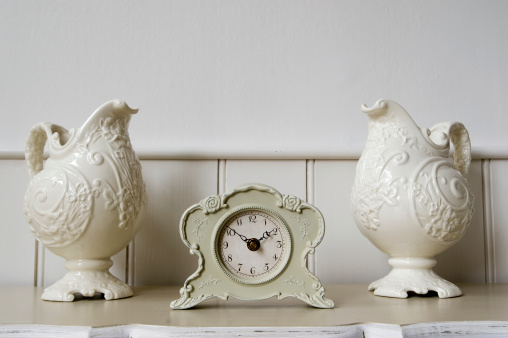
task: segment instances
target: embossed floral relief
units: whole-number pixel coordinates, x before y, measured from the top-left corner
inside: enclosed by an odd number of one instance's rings
[[[204,281],[202,281],[198,287],[198,289],[215,286],[217,284],[221,282],[221,280],[212,275],[211,275]]]
[[[391,181],[387,180],[383,180],[373,183],[366,183],[362,182],[355,184],[351,197],[351,201],[353,210],[358,216],[362,224],[368,229],[373,230],[377,230],[380,225],[379,214],[381,208],[386,204],[393,207],[397,205],[400,192],[406,185],[406,178],[399,178]]]
[[[462,179],[449,182],[444,176],[432,176],[425,172],[421,172],[418,176],[418,183],[414,183],[411,187],[411,193],[414,198],[415,210],[421,225],[427,235],[435,239],[445,242],[453,242],[460,239],[470,223],[474,208],[473,198],[466,181]],[[454,199],[446,198],[437,181],[443,182],[450,191],[454,191],[450,185],[454,184],[461,187],[461,193],[454,196]]]
[[[91,189],[81,175],[76,171],[60,170],[52,170],[53,176],[37,176],[29,187],[29,193],[25,197],[29,199],[25,205],[25,214],[34,236],[42,243],[50,247],[59,247],[67,245],[79,238],[86,228],[88,224],[92,211],[93,207],[95,191]],[[55,202],[47,197],[53,193],[62,197]],[[33,205],[32,213],[26,206],[30,204]],[[38,229],[34,228],[38,224]]]
[[[219,197],[219,196],[214,195],[207,198],[204,203],[204,207],[206,211],[206,213],[213,213],[217,211],[221,208],[221,201]]]
[[[100,120],[98,125],[93,127],[85,137],[86,143],[79,146],[79,149],[86,152],[88,161],[93,165],[102,165],[107,158],[116,176],[118,188],[113,188],[114,183],[96,179],[93,183],[98,187],[102,187],[101,192],[106,210],[112,211],[116,209],[119,214],[119,227],[122,229],[130,229],[134,224],[142,206],[146,204],[146,193],[144,181],[142,179],[140,163],[131,146],[127,130],[129,118],[116,119],[110,118],[104,118]],[[106,152],[102,151],[92,152],[91,146],[102,139],[106,140],[110,150]]]
[[[92,215],[95,203],[103,203],[104,209],[118,212],[118,227],[122,229],[130,229],[134,224],[141,209],[146,203],[146,192],[141,173],[141,165],[130,144],[127,131],[128,119],[117,119],[107,118],[100,120],[99,126],[95,126],[84,136],[84,143],[76,143],[76,152],[65,160],[57,167],[43,171],[33,178],[26,196],[25,213],[36,238],[49,247],[60,247],[68,245],[78,239],[85,230]],[[82,154],[89,165],[97,167],[110,166],[103,169],[114,173],[115,181],[110,182],[103,178],[95,178],[90,186],[86,173],[79,162],[77,168],[75,164]],[[34,221],[37,223],[40,233],[37,234]],[[32,211],[29,211],[28,205],[33,205]]]
[[[301,205],[303,203],[302,202],[298,197],[290,195],[284,195],[283,200],[283,206],[287,209],[293,211],[297,211]]]
[[[208,218],[202,219],[196,217],[193,219],[193,223],[196,224],[196,228],[193,230],[192,231],[193,235],[194,233],[198,242],[199,242],[202,237],[203,237],[202,232],[208,224]]]
[[[426,163],[440,162],[434,165],[451,165],[449,160],[433,156],[419,164],[410,163],[415,167],[415,171],[407,171],[408,176],[394,177],[392,168],[408,165],[411,159],[409,153],[403,149],[431,154],[425,146],[420,145],[416,137],[408,137],[406,129],[400,128],[394,124],[390,123],[384,128],[378,128],[373,130],[369,137],[368,145],[358,164],[357,170],[351,196],[352,211],[356,214],[357,219],[366,229],[377,230],[380,225],[379,214],[382,206],[395,207],[402,196],[415,200],[414,212],[422,228],[429,237],[445,242],[452,242],[460,239],[470,221],[473,208],[473,200],[467,182],[459,175],[454,184],[459,185],[462,193],[454,195],[451,201],[446,198],[443,189],[453,191],[457,190],[449,184],[441,187],[437,182],[444,182],[446,178],[437,174],[437,169],[426,168]],[[387,149],[386,142],[392,142],[396,140],[397,148],[393,150]]]

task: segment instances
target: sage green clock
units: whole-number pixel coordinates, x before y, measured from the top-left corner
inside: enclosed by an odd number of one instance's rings
[[[325,291],[318,278],[307,269],[307,259],[324,237],[324,219],[318,209],[294,196],[282,194],[270,186],[259,184],[245,184],[223,194],[210,196],[186,210],[180,221],[180,236],[192,254],[198,255],[198,269],[185,282],[180,291],[180,298],[171,303],[172,309],[188,309],[207,299],[214,297],[226,299],[230,296],[244,300],[260,300],[276,296],[280,299],[290,296],[298,298],[315,307],[324,308],[332,308],[335,304],[324,296]]]

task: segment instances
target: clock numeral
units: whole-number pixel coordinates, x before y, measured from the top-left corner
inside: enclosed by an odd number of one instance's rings
[[[255,267],[251,267],[250,272],[251,274],[255,274]]]
[[[239,269],[238,267],[238,272],[240,272],[243,265],[242,263],[238,263]]]
[[[240,226],[242,225],[242,219],[240,218],[239,217],[236,221],[237,225]]]
[[[252,223],[256,223],[256,215],[250,215],[249,217],[249,221]]]
[[[227,231],[226,231],[228,236],[234,236],[236,233],[237,232],[233,229],[228,227]]]
[[[228,262],[232,262],[233,259],[231,254],[230,253],[227,257]]]
[[[278,248],[282,248],[282,241],[278,240],[280,241],[277,241],[276,247]]]
[[[273,257],[276,262],[278,259],[277,254],[273,254],[275,255]]]
[[[274,228],[273,233],[273,235],[277,235],[278,229],[279,228]]]
[[[224,241],[223,246],[224,249],[227,249],[228,247],[228,242],[226,241]]]
[[[265,263],[264,270],[267,271],[269,270],[269,263]]]

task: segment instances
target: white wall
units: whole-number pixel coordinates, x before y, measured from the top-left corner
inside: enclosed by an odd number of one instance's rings
[[[0,98],[3,116],[0,150],[23,150],[26,132],[36,121],[47,120],[68,127],[80,126],[93,110],[108,99],[119,98],[142,110],[133,122],[131,133],[134,144],[142,151],[168,151],[191,150],[200,152],[253,149],[269,153],[299,149],[339,151],[350,148],[361,149],[366,135],[365,120],[359,108],[362,103],[371,104],[380,97],[390,97],[405,106],[421,126],[430,126],[443,119],[460,120],[469,127],[475,147],[483,149],[499,148],[506,154],[505,104],[508,87],[508,3],[504,1],[243,1],[11,1],[1,0],[0,5],[0,47],[1,77]]]
[[[311,171],[315,175],[311,192],[328,221],[327,237],[316,255],[315,268],[326,282],[368,282],[388,269],[385,257],[360,235],[353,225],[347,201],[354,167],[367,135],[366,120],[359,108],[362,103],[371,104],[380,97],[391,97],[407,108],[419,125],[428,127],[443,120],[461,120],[469,130],[476,159],[471,180],[477,196],[475,220],[462,242],[440,257],[437,272],[457,281],[508,282],[506,219],[506,178],[502,177],[508,164],[505,102],[508,91],[508,2],[502,1],[64,1],[0,1],[0,102],[2,121],[0,128],[0,211],[4,217],[0,232],[0,285],[48,284],[62,273],[61,260],[35,245],[22,214],[22,199],[28,179],[22,159],[25,140],[32,125],[45,119],[68,128],[79,127],[100,104],[116,97],[141,110],[131,121],[131,140],[141,159],[152,202],[145,227],[138,235],[128,255],[124,252],[116,256],[115,273],[133,284],[180,284],[189,270],[167,258],[172,254],[191,264],[194,260],[175,236],[178,219],[186,207],[219,190],[254,179],[274,186],[284,193],[307,195]],[[329,253],[350,258],[333,265],[322,257]],[[335,242],[342,243],[339,251],[332,251]]]

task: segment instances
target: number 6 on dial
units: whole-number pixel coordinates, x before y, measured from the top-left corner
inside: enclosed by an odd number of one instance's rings
[[[324,220],[318,209],[311,205],[303,202],[295,196],[283,195],[273,188],[262,184],[248,184],[236,188],[222,195],[209,197],[192,206],[183,214],[180,224],[180,233],[183,241],[189,248],[191,252],[199,257],[199,265],[197,271],[188,278],[180,290],[180,298],[171,303],[172,309],[186,309],[212,297],[226,299],[230,296],[245,300],[258,300],[276,296],[280,299],[290,296],[300,299],[313,306],[323,308],[333,308],[334,302],[324,297],[324,289],[318,279],[306,267],[308,254],[313,252],[324,236]]]

